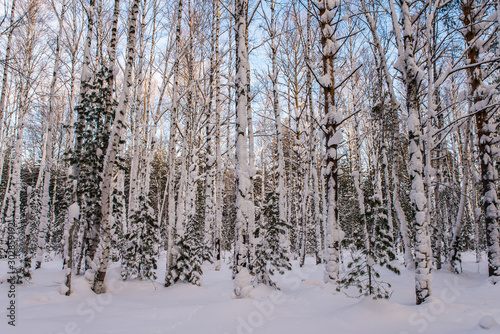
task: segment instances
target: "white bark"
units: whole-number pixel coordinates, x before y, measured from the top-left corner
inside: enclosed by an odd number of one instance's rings
[[[126,58],[126,64],[122,92],[115,112],[115,116],[108,146],[103,166],[102,207],[102,214],[103,250],[98,271],[95,278],[93,289],[95,293],[99,294],[104,292],[104,280],[109,264],[111,219],[109,202],[111,193],[111,184],[113,173],[114,164],[118,150],[120,135],[128,105],[130,92],[130,88],[132,84],[132,69],[134,64],[135,54],[136,32],[136,23],[140,0],[134,0],[131,5],[128,26],[128,32]]]
[[[500,281],[500,233],[498,219],[498,208],[499,204],[497,196],[497,189],[496,184],[497,174],[494,167],[492,152],[492,145],[493,147],[491,116],[489,112],[485,107],[492,103],[492,96],[485,96],[481,93],[483,82],[483,72],[481,66],[477,65],[480,61],[482,53],[477,41],[481,39],[477,35],[485,33],[479,29],[479,22],[483,20],[484,11],[484,7],[471,0],[463,1],[461,8],[463,13],[461,16],[464,28],[464,35],[467,47],[467,63],[474,66],[467,67],[467,72],[469,84],[469,96],[472,100],[471,111],[475,112],[477,135],[478,157],[479,155],[482,188],[483,212],[485,218],[486,232],[486,240],[488,252],[488,274],[491,278],[492,283],[496,283]]]
[[[0,172],[0,185],[2,181],[4,161],[5,157],[4,140],[4,128],[5,108],[8,94],[7,93],[8,80],[9,70],[9,66],[11,55],[11,49],[12,39],[14,31],[14,19],[16,8],[17,0],[13,0],[10,14],[9,23],[10,28],[7,37],[7,42],[5,52],[5,58],[4,62],[2,84],[2,88],[0,96]]]
[[[41,268],[45,246],[45,240],[48,226],[49,204],[50,196],[49,191],[51,179],[51,171],[53,163],[53,136],[54,122],[56,111],[56,86],[60,63],[60,58],[61,40],[59,36],[62,36],[63,30],[63,24],[66,7],[66,2],[63,0],[61,12],[58,16],[59,28],[58,36],[56,42],[55,59],[49,97],[49,112],[47,122],[47,128],[45,144],[45,157],[43,185],[41,204],[42,203],[38,237],[38,245],[36,257],[36,264],[35,269]]]
[[[251,194],[252,190],[251,180],[248,157],[248,139],[247,135],[248,123],[248,109],[247,72],[249,68],[249,62],[247,45],[246,41],[248,0],[236,0],[235,7],[235,17],[236,65],[235,90],[236,92],[236,136],[235,159],[236,195],[236,218],[235,227],[236,231],[235,244],[235,267],[234,292],[237,298],[242,298],[247,297],[251,290],[248,267],[249,267],[249,260],[248,256],[249,248],[249,232],[254,232],[248,230],[250,223],[254,218],[254,205]]]
[[[411,242],[409,234],[408,221],[407,223],[406,217],[400,202],[399,195],[399,179],[397,173],[398,169],[398,165],[395,161],[392,170],[392,176],[394,184],[393,187],[393,200],[396,216],[399,222],[400,232],[402,237],[403,245],[404,258],[404,262],[406,266],[409,270],[415,270],[415,264],[412,253]]]
[[[277,60],[278,44],[277,46],[276,36],[275,9],[275,1],[271,1],[271,19],[270,26],[271,52],[272,72],[271,76],[272,86],[272,99],[276,133],[277,138],[278,162],[278,167],[276,173],[276,177],[278,181],[278,186],[276,190],[278,197],[278,203],[279,219],[281,226],[287,226],[281,244],[284,252],[288,255],[290,251],[289,232],[286,216],[286,193],[285,176],[286,178],[283,144],[283,134],[281,117],[281,113],[279,109],[279,99],[278,78],[279,72]]]
[[[79,219],[80,213],[80,198],[78,198],[77,188],[80,180],[80,166],[77,161],[68,168],[68,177],[71,172],[73,177],[72,192],[72,203],[70,207],[78,208],[77,214],[71,219],[65,221],[64,243],[65,241],[65,261],[67,266],[66,271],[66,280],[65,284],[67,288],[66,295],[71,294],[71,280],[73,268],[73,234],[76,227],[76,223]],[[89,6],[86,10],[87,18],[87,32],[84,49],[84,56],[80,84],[80,96],[83,97],[86,93],[88,88],[86,85],[91,81],[90,68],[90,61],[92,40],[94,25],[94,18],[95,0],[91,0]],[[84,247],[80,241],[77,250],[78,258],[77,267],[77,273],[79,272],[82,260],[80,255]],[[81,150],[82,144],[80,136],[76,136],[74,146],[74,150],[78,155]],[[80,112],[73,127],[83,127],[84,117]],[[72,50],[72,71],[74,71],[76,59],[77,49],[75,45]],[[79,233],[77,241],[83,240],[85,233]],[[70,146],[75,138],[72,133],[70,139]],[[74,107],[74,101],[71,101],[71,107]],[[68,218],[72,213],[68,209]],[[71,98],[74,98],[74,91],[72,91]],[[73,36],[76,38],[76,34]]]
[[[326,250],[325,257],[325,273],[324,277],[325,283],[335,283],[339,276],[340,251],[341,243],[341,233],[339,221],[338,194],[338,160],[337,151],[341,136],[341,130],[339,126],[342,120],[342,115],[337,111],[335,103],[335,69],[334,64],[335,56],[339,48],[334,32],[333,19],[337,14],[339,3],[331,1],[324,1],[317,5],[319,10],[318,16],[320,25],[323,62],[323,75],[320,83],[323,89],[324,97],[324,117],[323,121],[324,129],[326,152],[326,166],[323,172],[325,178],[326,206],[327,207],[326,214],[325,246]]]
[[[168,165],[169,171],[167,183],[168,193],[168,213],[167,244],[166,277],[169,277],[174,266],[175,266],[173,250],[174,240],[174,231],[176,222],[175,187],[175,164],[176,152],[177,130],[178,98],[178,91],[179,65],[181,50],[181,43],[180,39],[181,35],[182,5],[182,0],[179,0],[178,4],[176,29],[175,50],[175,57],[173,67],[174,78],[172,101],[172,106],[170,120],[169,156],[168,161]],[[167,278],[165,284],[167,287],[170,283]]]
[[[468,148],[470,132],[470,118],[467,123],[462,150],[462,183],[460,193],[460,200],[458,208],[458,212],[456,218],[455,224],[452,228],[452,238],[448,257],[449,263],[449,270],[454,271],[456,264],[458,252],[458,245],[462,231],[464,219],[464,214],[465,204],[467,200],[467,191],[469,178],[468,153]]]
[[[403,34],[402,35],[394,5],[393,0],[390,0],[390,6],[392,14],[393,25],[397,40],[399,56],[404,62],[403,74],[406,87],[406,106],[409,114],[408,121],[409,149],[409,171],[411,182],[410,198],[415,212],[415,254],[416,268],[415,275],[416,303],[420,304],[426,300],[431,294],[431,282],[432,278],[431,271],[432,257],[430,245],[430,239],[429,224],[427,210],[427,199],[425,193],[423,175],[423,157],[420,139],[421,135],[421,128],[418,99],[418,91],[419,81],[418,77],[419,69],[414,58],[414,37],[412,27],[412,21],[408,0],[403,0],[401,6]]]
[[[221,14],[220,9],[220,4],[219,0],[215,0],[216,29],[214,43],[216,64],[215,73],[215,115],[216,119],[215,132],[216,165],[215,195],[216,197],[215,214],[215,230],[214,234],[215,240],[215,270],[220,270],[221,266],[221,240],[222,220],[223,198],[222,194],[223,180],[223,167],[221,151],[221,115],[222,111],[221,104],[220,81],[220,60],[221,62],[219,47],[220,23],[220,18]]]

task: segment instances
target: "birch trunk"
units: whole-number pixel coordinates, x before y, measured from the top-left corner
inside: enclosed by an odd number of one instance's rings
[[[468,120],[466,128],[465,133],[462,151],[462,182],[460,194],[460,200],[457,214],[455,223],[452,229],[452,239],[448,256],[449,262],[449,270],[459,272],[456,268],[456,263],[458,260],[459,243],[462,232],[465,205],[467,198],[467,192],[469,176],[468,155],[468,150],[470,127],[470,120]]]
[[[49,192],[51,177],[51,171],[53,163],[53,134],[54,122],[56,111],[56,86],[60,63],[60,58],[61,40],[59,36],[62,36],[63,30],[63,24],[66,7],[66,3],[65,0],[62,4],[61,14],[58,14],[59,30],[56,42],[55,59],[52,78],[50,87],[49,100],[49,112],[47,122],[47,128],[45,146],[45,159],[43,185],[41,204],[42,204],[38,236],[38,244],[36,256],[36,262],[35,269],[39,269],[41,267],[45,248],[45,242],[48,225],[49,206],[50,196]]]
[[[281,116],[279,108],[279,99],[278,78],[279,72],[277,60],[277,56],[278,46],[276,42],[275,1],[271,1],[271,19],[270,28],[271,50],[272,74],[271,73],[272,89],[272,99],[276,133],[277,138],[278,160],[278,167],[276,173],[276,177],[278,181],[278,185],[276,192],[278,195],[278,208],[280,225],[286,227],[281,245],[281,246],[288,257],[290,251],[289,238],[289,230],[286,217],[286,213],[285,164],[283,146],[283,134]]]
[[[222,221],[223,199],[222,193],[223,181],[223,168],[221,150],[221,112],[222,114],[221,105],[220,80],[220,62],[221,62],[219,46],[220,28],[220,19],[221,15],[220,8],[220,0],[215,0],[215,13],[216,19],[215,38],[214,43],[216,64],[215,71],[215,115],[216,119],[215,138],[216,160],[216,172],[215,191],[216,195],[215,216],[215,270],[219,271],[221,267],[221,239]]]
[[[236,0],[235,5],[235,26],[236,58],[236,75],[235,80],[236,102],[236,118],[235,122],[236,138],[235,158],[236,204],[235,241],[234,291],[236,298],[243,298],[247,296],[252,288],[250,280],[249,263],[249,231],[250,222],[254,217],[254,205],[252,197],[252,188],[248,157],[248,153],[249,145],[247,133],[248,127],[248,80],[247,78],[249,66],[248,52],[246,39],[247,35],[247,22],[248,0]]]
[[[7,91],[9,70],[9,66],[11,54],[11,49],[12,39],[14,31],[14,19],[16,8],[17,0],[13,0],[10,14],[9,23],[10,28],[7,37],[7,42],[5,52],[5,57],[3,71],[2,84],[2,88],[0,96],[0,172],[0,185],[2,181],[4,161],[5,157],[4,140],[4,125],[5,109],[7,97]]]
[[[401,205],[399,197],[399,179],[397,173],[399,164],[395,161],[392,169],[393,189],[393,200],[396,216],[399,222],[400,231],[402,238],[403,243],[404,261],[406,267],[410,270],[415,270],[415,262],[413,258],[412,250],[411,245],[411,240],[409,234],[409,229],[405,214]]]
[[[16,99],[17,118],[16,123],[16,130],[14,146],[12,169],[10,173],[9,187],[6,192],[6,200],[7,206],[5,216],[5,228],[15,231],[12,236],[7,233],[7,241],[6,245],[12,245],[14,249],[18,247],[17,243],[19,242],[18,233],[21,227],[21,197],[22,185],[21,172],[23,156],[23,136],[27,114],[31,106],[31,101],[29,97],[34,82],[32,77],[34,70],[35,49],[37,45],[37,36],[35,28],[35,23],[37,19],[37,6],[33,4],[26,13],[26,17],[24,23],[25,37],[22,41],[20,52],[22,59],[22,63],[21,72],[24,74],[18,85],[18,93]]]
[[[323,79],[321,83],[324,99],[324,130],[326,153],[325,161],[326,165],[323,174],[325,178],[326,208],[326,215],[325,246],[326,250],[325,259],[325,272],[324,279],[325,283],[334,283],[338,280],[339,274],[341,235],[339,220],[338,195],[338,162],[337,149],[342,137],[340,126],[342,119],[342,115],[337,111],[335,103],[335,69],[334,64],[335,56],[338,51],[339,46],[337,42],[331,17],[335,15],[338,10],[338,2],[323,1],[319,7],[319,15],[323,64]]]
[[[134,0],[131,5],[128,26],[128,32],[126,54],[126,65],[124,75],[123,87],[115,114],[112,131],[110,137],[110,142],[108,146],[103,166],[102,205],[102,227],[103,239],[102,237],[103,249],[98,270],[95,277],[93,288],[94,292],[98,294],[104,292],[104,279],[109,265],[110,243],[111,218],[109,201],[111,196],[111,184],[113,173],[114,164],[119,146],[120,135],[128,105],[130,92],[130,88],[132,84],[132,70],[135,58],[136,30],[136,24],[140,0]]]
[[[215,230],[216,200],[216,179],[217,170],[214,168],[216,164],[216,159],[213,155],[213,139],[215,128],[214,120],[213,103],[216,87],[215,73],[218,67],[216,54],[218,49],[217,12],[217,3],[213,0],[212,9],[212,14],[213,18],[212,25],[212,46],[210,63],[209,92],[209,102],[206,108],[206,140],[205,144],[206,148],[205,155],[206,174],[205,189],[205,207],[204,246],[205,257],[208,258],[211,252],[214,248],[215,243],[213,231]]]
[[[246,92],[247,104],[246,102],[248,125],[248,145],[249,157],[248,176],[250,180],[250,198],[253,204],[255,203],[254,184],[254,178],[256,173],[255,158],[255,148],[254,139],[253,120],[251,86],[251,76],[249,58],[248,54],[249,50],[248,26],[249,24],[248,11],[249,1],[245,0],[245,39],[244,37],[246,54],[245,62],[246,78]],[[253,275],[253,264],[255,261],[256,248],[255,227],[255,219],[254,208],[252,215],[247,217],[248,231],[248,268]]]
[[[432,257],[430,245],[430,236],[427,209],[427,198],[425,194],[423,175],[423,155],[421,145],[422,126],[420,121],[418,91],[419,84],[418,71],[414,56],[414,37],[412,29],[412,21],[408,0],[403,0],[401,6],[403,34],[402,35],[394,6],[393,0],[390,1],[393,25],[396,35],[399,56],[404,62],[403,69],[406,92],[406,107],[409,115],[408,120],[409,154],[409,171],[411,184],[410,197],[415,214],[415,259],[416,265],[415,278],[416,300],[417,305],[423,303],[431,294],[431,271]]]
[[[78,194],[77,189],[80,179],[80,166],[77,158],[68,169],[68,176],[72,175],[72,202],[71,206],[76,210],[71,213],[68,207],[68,217],[73,215],[73,219],[67,219],[64,226],[65,258],[65,264],[66,276],[65,285],[67,288],[66,295],[69,296],[71,292],[71,280],[73,269],[73,234],[80,216],[80,207],[81,199]],[[87,32],[84,49],[84,56],[80,84],[80,97],[82,98],[87,92],[87,84],[91,81],[90,68],[92,39],[94,24],[93,14],[95,7],[95,0],[91,0],[89,6],[86,10],[87,18]],[[84,124],[84,114],[78,113],[76,121],[73,125],[73,130],[70,135],[70,145],[74,141],[74,154],[79,155],[82,147],[82,139],[80,135],[75,137],[74,133],[76,129],[83,128]],[[77,47],[73,46],[71,50],[72,54],[72,73],[74,73],[76,60]],[[74,80],[72,80],[71,107],[74,107]],[[77,263],[77,274],[80,270],[82,256],[79,256]],[[77,249],[77,254],[80,255],[84,248],[82,244]],[[84,240],[85,235],[78,239]]]
[[[174,233],[176,221],[175,188],[175,164],[176,152],[177,130],[178,98],[179,63],[181,51],[181,43],[180,39],[181,35],[182,11],[182,0],[179,0],[178,4],[176,29],[175,48],[175,55],[173,67],[173,84],[172,107],[170,121],[169,155],[168,162],[169,173],[167,182],[168,192],[168,216],[167,239],[167,249],[166,276],[165,285],[168,286],[171,282],[167,278],[171,276],[171,273],[175,266],[173,250],[174,238]]]
[[[492,133],[490,125],[490,116],[488,110],[484,106],[489,105],[491,97],[483,97],[479,91],[483,81],[480,65],[476,65],[480,60],[480,50],[477,43],[478,21],[481,20],[480,13],[475,9],[476,3],[471,0],[467,0],[462,3],[462,18],[465,32],[464,35],[468,49],[466,57],[468,65],[475,65],[467,68],[467,73],[469,81],[469,95],[472,99],[472,106],[470,111],[475,113],[475,122],[476,120],[478,154],[480,162],[481,184],[482,182],[483,211],[485,219],[486,233],[486,240],[488,252],[488,274],[494,284],[500,281],[500,234],[498,220],[498,207],[497,190],[495,182],[495,173],[492,154]]]

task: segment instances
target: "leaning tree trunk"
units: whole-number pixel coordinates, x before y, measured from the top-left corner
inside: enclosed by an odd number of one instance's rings
[[[129,17],[126,58],[126,65],[124,75],[123,87],[119,102],[116,111],[109,143],[104,161],[103,167],[102,204],[102,218],[103,248],[98,270],[95,277],[93,288],[94,292],[98,294],[104,292],[104,281],[109,263],[109,257],[111,248],[110,241],[110,236],[112,224],[111,218],[109,201],[111,197],[112,184],[114,165],[119,146],[120,135],[128,105],[130,92],[130,88],[132,85],[132,70],[134,63],[135,55],[136,33],[136,24],[140,0],[134,0],[131,6]]]
[[[75,229],[75,225],[78,221],[80,217],[80,208],[81,200],[77,191],[80,180],[80,167],[79,158],[73,160],[72,164],[68,169],[68,177],[71,173],[73,179],[72,183],[72,201],[73,211],[68,211],[68,217],[77,213],[79,214],[70,219],[66,220],[64,229],[69,233],[64,233],[64,241],[67,246],[63,250],[68,252],[64,254],[66,266],[66,279],[65,284],[68,289],[66,293],[69,296],[71,292],[71,280],[73,268],[73,245],[69,245],[69,243],[73,244],[73,233]],[[89,8],[87,10],[87,33],[84,50],[80,87],[80,98],[82,99],[87,92],[89,83],[91,79],[90,66],[91,58],[91,51],[94,23],[93,15],[95,7],[95,0],[91,0]],[[75,134],[74,139],[74,155],[78,156],[82,148],[82,138],[81,134],[84,126],[84,114],[79,111],[75,124],[73,125]],[[80,264],[80,260],[77,268],[79,272]],[[72,50],[74,56],[77,50]],[[80,245],[82,251],[84,246]],[[74,57],[72,60],[74,66]]]

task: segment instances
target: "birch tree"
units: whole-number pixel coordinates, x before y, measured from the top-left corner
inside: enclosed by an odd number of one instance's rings
[[[235,0],[235,6],[234,17],[235,21],[236,65],[235,88],[236,119],[235,129],[236,133],[235,156],[236,205],[235,239],[234,274],[234,292],[237,298],[242,298],[247,297],[252,288],[250,279],[249,264],[249,232],[249,222],[254,219],[254,204],[251,195],[252,188],[250,175],[248,155],[248,139],[247,135],[248,125],[248,80],[247,73],[249,69],[248,46],[247,42],[248,6],[248,0]]]
[[[467,46],[467,73],[469,89],[468,94],[472,103],[469,111],[475,114],[475,120],[477,132],[477,145],[480,168],[483,204],[482,208],[485,219],[488,256],[488,273],[493,283],[499,282],[500,273],[500,256],[498,216],[498,206],[497,191],[495,181],[497,176],[494,167],[494,161],[492,155],[492,148],[493,142],[492,131],[497,125],[492,123],[491,114],[494,109],[491,105],[493,96],[484,81],[480,63],[481,50],[485,50],[483,45],[488,43],[488,39],[482,40],[482,31],[479,26],[486,9],[484,4],[477,4],[473,1],[461,1],[462,14],[461,19],[463,23],[464,31],[463,35]]]
[[[341,113],[337,111],[335,95],[336,84],[335,79],[335,58],[340,48],[336,35],[340,12],[339,3],[324,0],[315,3],[321,36],[322,58],[322,75],[319,79],[319,83],[323,91],[323,107],[324,113],[322,123],[322,131],[324,136],[326,151],[325,161],[326,165],[323,174],[325,181],[326,203],[325,258],[325,270],[324,279],[325,283],[336,282],[339,276],[339,269],[341,238],[341,232],[339,220],[338,195],[338,157],[337,152],[338,146],[342,140],[342,131],[340,127],[343,118]]]
[[[110,245],[110,233],[111,225],[109,201],[111,197],[111,184],[114,166],[119,144],[121,130],[129,101],[132,76],[132,70],[135,58],[136,28],[137,17],[139,9],[140,0],[134,0],[131,5],[130,9],[128,27],[126,61],[126,65],[124,73],[124,81],[122,90],[115,114],[110,140],[104,161],[103,167],[102,206],[102,228],[103,238],[102,236],[103,249],[98,270],[96,274],[93,286],[93,290],[98,294],[104,292],[104,279],[109,265]]]
[[[169,157],[168,160],[169,168],[168,181],[168,216],[167,239],[167,253],[166,270],[165,287],[171,285],[171,280],[172,272],[176,266],[174,252],[174,237],[183,233],[182,230],[176,229],[176,222],[175,183],[175,168],[176,146],[178,103],[178,90],[179,64],[181,52],[181,43],[180,39],[181,35],[182,5],[182,0],[179,0],[177,11],[176,31],[175,40],[175,55],[173,67],[173,84],[172,103],[170,119]]]
[[[56,40],[55,58],[49,96],[49,111],[47,121],[47,127],[45,145],[45,161],[43,176],[44,174],[42,196],[42,204],[40,220],[38,236],[38,244],[35,269],[40,268],[42,263],[48,224],[49,206],[50,196],[49,191],[51,179],[51,170],[53,167],[53,130],[56,111],[56,86],[60,63],[61,38],[63,31],[63,22],[66,9],[66,3],[64,0],[61,4],[62,8],[60,13],[57,13],[57,18],[59,26],[58,36]],[[56,10],[54,1],[51,6]]]
[[[393,0],[390,0],[390,6],[394,31],[395,31],[399,57],[406,91],[406,106],[408,113],[409,163],[409,169],[411,184],[410,196],[415,214],[415,256],[416,268],[415,275],[416,303],[421,304],[431,293],[431,273],[432,257],[430,245],[429,217],[427,213],[427,199],[425,193],[423,175],[423,156],[421,139],[422,133],[422,125],[420,120],[419,101],[419,87],[424,76],[417,64],[415,57],[416,38],[412,29],[413,21],[410,11],[410,3],[405,0],[401,2],[401,27],[398,19]]]

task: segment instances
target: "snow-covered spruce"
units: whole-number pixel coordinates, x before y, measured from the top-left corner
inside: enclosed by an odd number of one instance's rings
[[[288,226],[279,219],[279,194],[272,192],[267,194],[263,209],[261,214],[265,217],[260,221],[264,224],[257,229],[258,242],[256,252],[256,260],[253,265],[256,281],[274,287],[278,287],[271,277],[276,273],[283,274],[287,271],[291,270],[291,265],[286,246],[287,244],[286,239]]]
[[[125,251],[122,257],[122,275],[123,279],[133,279],[137,278],[142,280],[147,279],[156,279],[157,260],[158,252],[160,227],[157,221],[150,203],[149,197],[139,196],[138,201],[139,207],[130,218],[130,229],[125,236],[127,243]]]

